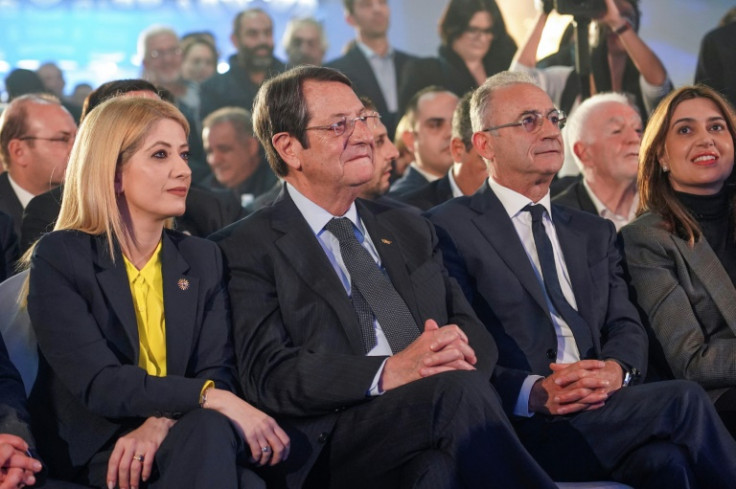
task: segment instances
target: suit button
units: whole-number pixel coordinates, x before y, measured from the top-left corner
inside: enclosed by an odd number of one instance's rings
[[[320,443],[324,443],[327,441],[328,437],[328,433],[324,432],[322,433],[320,433],[317,440]]]
[[[551,348],[546,351],[546,355],[549,360],[555,360],[557,357],[557,351],[554,349]]]

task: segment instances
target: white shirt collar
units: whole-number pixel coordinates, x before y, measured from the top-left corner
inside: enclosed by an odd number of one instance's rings
[[[371,59],[372,57],[385,58],[389,58],[393,57],[394,53],[394,49],[390,45],[385,55],[383,56],[378,55],[378,54],[365,44],[360,41],[356,38],[355,42],[357,46],[361,51],[367,59]]]
[[[501,202],[510,218],[513,218],[517,215],[528,205],[534,203],[531,199],[515,191],[504,186],[497,182],[492,177],[488,177],[488,183],[491,189]],[[551,219],[551,201],[549,189],[545,196],[536,203],[544,206],[548,215]]]
[[[9,182],[22,206],[24,210],[28,203],[36,196],[23,188],[16,182],[13,179],[10,175],[10,173],[8,173]]]
[[[323,208],[311,201],[297,190],[294,186],[287,182],[287,190],[294,203],[305,219],[315,235],[319,235],[323,230],[325,225],[334,217],[346,217],[360,230],[362,234],[366,234],[358,217],[355,201],[353,202],[347,212],[342,216],[334,216]]]

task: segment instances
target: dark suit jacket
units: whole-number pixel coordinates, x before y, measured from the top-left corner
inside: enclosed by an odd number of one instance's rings
[[[343,411],[358,403],[370,402],[366,394],[384,358],[364,355],[357,315],[351,301],[316,237],[285,190],[275,203],[226,228],[213,237],[222,248],[229,273],[229,288],[233,309],[234,338],[241,383],[247,398],[272,415],[287,429],[292,441],[289,460],[274,467],[276,474],[269,482],[275,487],[300,487]],[[421,328],[426,319],[433,318],[440,324],[456,323],[467,333],[479,359],[478,371],[490,378],[496,357],[495,345],[474,314],[454,280],[450,279],[441,261],[433,228],[429,222],[412,212],[357,199],[358,212],[375,245],[390,279]]]
[[[499,350],[499,359],[495,375],[495,384],[509,413],[513,411],[523,380],[530,374],[550,375],[549,365],[557,356],[557,339],[543,291],[512,222],[501,203],[488,185],[484,185],[474,196],[456,198],[430,211],[430,218],[436,227],[446,265],[449,271],[459,282],[481,320],[494,336]],[[629,300],[627,286],[622,275],[620,255],[615,246],[616,232],[611,222],[589,214],[553,205],[552,216],[570,277],[579,312],[589,325],[594,348],[593,356],[600,359],[612,358],[645,372],[647,357],[647,337],[634,306]]]
[[[703,385],[714,400],[726,390],[736,386],[736,289],[717,256],[705,239],[700,240],[692,247],[683,239],[664,229],[662,220],[657,214],[647,213],[621,229],[627,269],[636,301],[642,310],[644,320],[653,333],[663,354],[664,365],[656,365],[677,378],[693,380]]]
[[[21,234],[21,224],[23,212],[23,207],[11,185],[9,180],[9,176],[7,172],[0,173],[0,211],[1,211],[9,215],[13,220],[15,235],[20,236]]]
[[[232,389],[235,374],[228,315],[227,295],[223,279],[221,253],[211,242],[170,231],[163,233],[162,268],[166,325],[167,377],[152,377],[139,367],[139,339],[135,311],[122,255],[117,250],[113,264],[105,238],[76,231],[60,231],[47,234],[39,242],[32,256],[28,310],[37,337],[42,360],[31,400],[42,424],[34,427],[39,445],[47,460],[54,463],[51,470],[66,479],[87,463],[94,454],[120,435],[137,427],[149,416],[177,417],[198,407],[200,391],[207,379],[215,381],[218,388]]]
[[[578,180],[552,199],[553,203],[567,207],[598,215],[598,212],[585,187],[582,180]]]
[[[244,216],[245,214],[238,201],[230,192],[214,192],[201,187],[191,186],[186,199],[186,209],[184,215],[175,219],[176,229],[194,236],[204,237]],[[26,207],[22,221],[20,245],[22,251],[26,250],[43,235],[52,230],[60,211],[63,193],[63,185],[33,198]]]
[[[429,182],[421,173],[411,166],[408,166],[403,176],[394,182],[389,190],[388,195],[393,198],[398,199],[403,195],[421,188],[428,184]]]
[[[449,175],[446,175],[442,178],[431,182],[417,189],[396,197],[401,201],[408,204],[423,210],[427,210],[453,198],[452,190],[450,182]]]
[[[731,23],[711,31],[705,35],[701,43],[695,75],[695,83],[703,83],[717,90],[727,97],[732,104],[736,104],[736,53],[733,48],[736,37],[736,24]]]
[[[382,120],[386,126],[389,137],[393,138],[398,120],[397,114],[389,112],[385,99],[369,61],[354,41],[344,55],[327,63],[326,66],[337,69],[347,75],[353,83],[353,87],[358,95],[368,97],[376,105],[377,111],[382,115]],[[410,62],[419,58],[404,52],[394,49],[394,63],[397,82],[397,97],[399,92],[399,88],[403,83],[405,68]]]
[[[200,116],[202,120],[212,112],[222,107],[231,106],[241,107],[249,111],[253,111],[253,101],[259,87],[252,82],[247,71],[239,63],[236,55],[231,55],[229,59],[230,68],[226,73],[216,74],[201,84],[200,89]],[[273,76],[284,71],[286,67],[279,59],[272,58],[271,63],[267,70],[267,77]]]

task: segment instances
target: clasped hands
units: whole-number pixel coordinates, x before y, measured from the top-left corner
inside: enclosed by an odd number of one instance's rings
[[[598,409],[603,406],[611,393],[621,388],[623,370],[617,362],[612,360],[583,360],[568,364],[551,363],[550,367],[553,373],[546,378],[538,380],[532,388],[529,400],[529,409],[533,412],[557,415],[570,414],[581,411]]]
[[[8,434],[0,434],[0,489],[14,489],[32,485],[36,482],[34,474],[38,473],[42,468],[41,462],[29,456],[28,451],[29,447],[23,439],[17,436]]]
[[[469,344],[467,335],[456,325],[452,324],[440,327],[435,320],[430,319],[425,322],[423,333],[413,342],[403,350],[387,359],[381,378],[381,388],[385,391],[404,385],[410,382],[444,372],[456,370],[474,370],[477,359],[474,351]]]

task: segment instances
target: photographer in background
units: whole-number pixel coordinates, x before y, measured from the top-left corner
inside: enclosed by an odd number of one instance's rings
[[[638,108],[644,120],[664,96],[672,90],[672,84],[662,63],[656,55],[638,35],[641,13],[638,6],[638,0],[598,0],[605,3],[605,14],[590,24],[594,34],[590,53],[592,70],[590,85],[592,94],[600,92],[619,92],[628,95]],[[535,68],[537,49],[549,14],[553,8],[553,0],[543,0],[541,4],[540,13],[530,35],[520,49],[511,65],[511,71],[527,72],[549,95],[557,107],[569,113],[579,104],[581,90],[579,77],[575,76],[574,68],[569,66],[552,66],[545,68]],[[557,5],[565,3],[569,10],[574,10],[576,4],[581,4],[581,0],[558,0]]]

